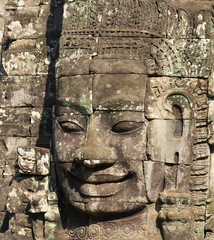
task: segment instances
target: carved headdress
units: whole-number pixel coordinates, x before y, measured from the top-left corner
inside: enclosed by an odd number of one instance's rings
[[[71,56],[82,56],[86,57],[104,55],[110,59],[112,56],[123,59],[135,59],[138,61],[145,61],[148,68],[148,73],[152,74],[167,75],[178,75],[181,69],[179,55],[176,50],[168,40],[164,39],[165,35],[167,20],[167,11],[166,4],[162,5],[164,1],[144,0],[110,0],[106,1],[102,0],[97,1],[93,0],[89,1],[77,0],[79,1],[66,1],[64,8],[63,29],[62,33],[60,51],[60,58],[64,59]]]

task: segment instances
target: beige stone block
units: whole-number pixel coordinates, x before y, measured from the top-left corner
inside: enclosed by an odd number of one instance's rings
[[[31,138],[19,137],[2,137],[2,135],[0,139],[1,145],[1,152],[0,157],[1,155],[1,160],[5,160],[12,161],[12,162],[16,160],[18,155],[17,152],[17,148],[20,147],[25,147],[30,145],[31,143]]]
[[[51,138],[52,136],[52,109],[50,108],[33,108],[31,111],[31,136],[36,137],[42,137]]]
[[[38,49],[36,47],[25,49],[11,50],[3,52],[3,58],[2,56],[3,65],[4,69],[9,76],[24,75],[33,75],[48,74],[48,67],[50,63],[47,56],[47,50],[46,46],[42,47],[44,48]],[[44,44],[43,39],[40,44]],[[15,47],[15,43],[11,48]]]
[[[190,189],[191,191],[195,191],[202,190],[203,191],[208,189],[208,185],[209,183],[208,178],[205,174],[204,176],[191,176],[190,181]]]
[[[200,143],[202,144],[198,144],[194,145],[193,150],[195,160],[196,159],[205,158],[209,157],[210,153],[210,149],[208,144],[206,143]]]
[[[63,58],[57,62],[56,67],[56,75],[58,78],[66,76],[85,75],[89,75],[90,71],[89,67],[91,60],[89,59],[82,59],[80,54],[77,53],[76,55],[74,54],[69,57]]]
[[[93,83],[93,109],[100,110],[112,110],[140,111],[144,111],[144,106],[146,90],[146,84],[148,79],[146,75],[134,74],[96,74]]]
[[[46,76],[21,76],[3,77],[0,86],[0,107],[41,107],[52,106],[54,99],[54,83]]]
[[[81,75],[77,76],[73,76],[60,78],[58,81],[57,92],[57,105],[60,106],[69,107],[84,114],[90,114],[93,112],[92,105],[92,76],[86,75]]]
[[[90,72],[100,74],[147,74],[148,72],[144,63],[136,60],[118,59],[107,59],[97,58],[93,58],[90,65]]]
[[[205,192],[199,191],[193,191],[192,193],[191,191],[191,196],[193,205],[198,206],[202,205],[206,205],[206,201],[208,196],[206,190]]]
[[[9,193],[10,182],[12,178],[13,177],[9,177],[5,178],[0,178],[0,182],[1,186],[0,191],[0,209],[1,213],[3,211],[5,211],[6,200]]]
[[[194,134],[193,122],[190,120],[183,120],[183,126],[179,125],[179,120],[154,120],[149,123],[147,134],[147,140],[148,138],[147,147],[147,153],[149,154],[149,158],[153,161],[163,162],[167,163],[176,164],[190,164],[193,160],[192,152],[193,144],[193,132]]]
[[[7,136],[26,136],[24,137],[30,136],[30,109],[26,108],[1,108],[0,111],[0,119],[1,123],[0,128],[0,135]]]
[[[37,6],[39,5],[41,1],[45,1],[43,0],[22,0],[24,1],[16,0],[6,0],[6,4],[9,5],[18,6],[16,7],[27,6]]]
[[[47,29],[46,28],[48,18],[50,11],[50,7],[46,4],[42,4],[39,6],[35,4],[36,5],[26,5],[18,6],[17,8],[16,4],[13,4],[14,12],[14,14],[9,14],[7,18],[6,19],[6,28],[7,30],[5,34],[8,38],[13,39],[25,39],[29,38],[33,39],[41,37],[45,37]],[[20,3],[24,4],[23,0],[17,2]]]
[[[163,191],[164,185],[164,174],[165,172],[164,163],[158,162],[145,161],[143,164],[144,164],[144,168],[145,180],[146,190],[149,201],[154,202],[156,202],[158,198],[160,193]]]

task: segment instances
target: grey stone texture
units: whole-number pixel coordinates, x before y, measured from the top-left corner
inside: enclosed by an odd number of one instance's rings
[[[214,76],[213,67],[214,23],[213,0],[68,0],[1,0],[0,5],[0,184],[0,240],[7,240],[179,240],[214,240]]]

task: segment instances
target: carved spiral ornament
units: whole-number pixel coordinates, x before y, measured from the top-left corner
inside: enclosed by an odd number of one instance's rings
[[[136,231],[135,227],[136,229],[135,225],[131,224],[125,224],[121,226],[120,230],[121,236],[129,238],[130,237],[134,237],[132,236],[136,235]]]
[[[91,239],[95,239],[99,237],[100,235],[100,229],[99,225],[95,224],[91,225],[89,227],[89,238]]]
[[[117,230],[116,226],[112,223],[106,223],[104,224],[103,225],[103,233],[102,233],[104,238],[108,239],[110,238],[114,239],[114,237],[116,234]]]
[[[76,235],[78,239],[78,240],[82,240],[87,239],[87,231],[86,227],[82,226],[83,227],[79,227],[76,233]]]

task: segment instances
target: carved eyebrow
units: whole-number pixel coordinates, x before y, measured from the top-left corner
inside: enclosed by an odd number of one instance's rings
[[[137,109],[140,105],[140,110],[144,105],[144,101],[140,102],[134,97],[132,99],[132,95],[127,95],[127,99],[125,100],[118,96],[116,96],[110,99],[105,100],[107,101],[100,102],[100,105],[95,108],[95,110],[105,110],[120,111],[137,111]],[[132,109],[133,110],[130,110],[130,105]],[[138,111],[142,112],[141,110]]]
[[[92,109],[91,109],[88,107],[84,105],[78,105],[78,104],[67,101],[57,101],[57,104],[56,102],[57,107],[67,107],[76,111],[82,114],[86,115],[90,115],[92,113]]]

